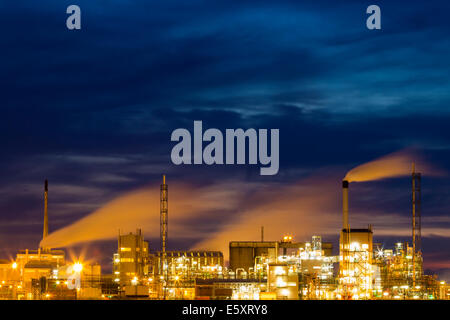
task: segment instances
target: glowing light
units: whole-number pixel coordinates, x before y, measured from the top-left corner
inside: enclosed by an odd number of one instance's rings
[[[73,270],[78,273],[82,271],[83,267],[84,266],[80,263],[78,262],[73,265]]]
[[[14,262],[12,264],[12,269],[16,269],[18,265],[16,264],[18,263]]]
[[[382,249],[378,249],[376,254],[377,254],[378,257],[382,258],[384,254],[384,251]]]

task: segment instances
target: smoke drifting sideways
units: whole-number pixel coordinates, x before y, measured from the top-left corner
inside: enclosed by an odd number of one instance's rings
[[[160,208],[160,195],[159,184],[130,192],[113,200],[102,207],[77,221],[48,235],[40,244],[41,247],[59,248],[74,245],[79,243],[117,238],[119,232],[133,232],[140,227],[147,236],[159,238]],[[169,186],[169,231],[172,238],[185,239],[201,237],[201,230],[196,229],[192,221],[206,217],[211,211],[225,213],[237,206],[235,201],[239,201],[239,194],[237,189],[219,185],[207,188],[172,182]]]
[[[412,174],[412,165],[414,162],[416,172],[420,172],[428,176],[442,176],[446,174],[444,171],[431,166],[425,162],[417,151],[410,149],[405,149],[379,158],[356,167],[347,173],[344,179],[350,182],[360,182],[369,181],[406,176]]]
[[[245,183],[238,181],[223,182],[201,187],[174,182],[169,183],[169,234],[171,239],[190,239],[194,242],[199,241],[190,249],[219,250],[227,255],[229,241],[261,240],[260,227],[264,225],[265,241],[275,241],[288,233],[293,234],[296,241],[306,240],[314,234],[335,235],[341,224],[341,190],[338,182],[342,177],[336,168],[321,168],[319,172],[312,173],[310,177],[291,183]],[[133,231],[137,228],[143,229],[145,235],[155,238],[159,237],[159,186],[153,186],[129,193],[114,200],[78,221],[49,235],[41,243],[42,247],[62,247],[84,242],[117,238],[119,229],[125,231]],[[415,160],[417,170],[428,176],[439,176],[444,173],[429,166],[410,150],[404,150],[380,158],[352,169],[345,178],[352,182],[376,180],[386,178],[411,175],[411,164]]]
[[[335,213],[339,212],[340,198],[340,191],[335,182],[340,180],[338,174],[332,170],[324,170],[323,172],[289,184],[269,184],[259,186],[258,191],[251,196],[247,197],[246,205],[235,219],[227,221],[220,230],[192,247],[193,250],[219,250],[223,252],[225,260],[228,259],[228,247],[229,241],[258,241],[262,238],[260,226],[264,226],[264,241],[278,241],[286,234],[294,235],[294,241],[306,241],[314,234],[331,235],[340,227],[341,216]]]
[[[261,240],[260,227],[264,225],[264,241],[276,241],[286,234],[294,235],[294,241],[306,241],[313,235],[319,234],[330,238],[334,237],[342,222],[342,195],[340,185],[339,169],[333,168],[323,168],[318,172],[314,173],[308,178],[303,179],[291,184],[271,185],[260,188],[254,196],[247,198],[247,205],[240,213],[236,219],[229,221],[223,225],[221,230],[195,245],[192,249],[221,250],[227,259],[229,241],[256,241]],[[417,151],[410,149],[393,153],[357,167],[350,171],[345,178],[351,182],[376,180],[386,178],[406,176],[412,174],[412,162],[416,162],[416,168],[428,176],[440,176],[446,173],[428,165],[420,157]],[[396,215],[388,212],[379,211],[366,214],[359,212],[353,212],[357,217],[366,222],[373,224],[374,216],[379,218],[379,226],[384,221],[388,221]],[[409,230],[407,225],[404,230]]]

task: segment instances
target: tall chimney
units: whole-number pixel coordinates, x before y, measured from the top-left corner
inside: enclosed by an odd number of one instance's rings
[[[48,235],[48,181],[46,178],[44,186],[44,216],[43,235],[43,239],[47,237]]]
[[[348,209],[349,211],[348,202],[348,193],[349,183],[346,179],[342,181],[343,195],[343,229],[349,229],[349,222]]]

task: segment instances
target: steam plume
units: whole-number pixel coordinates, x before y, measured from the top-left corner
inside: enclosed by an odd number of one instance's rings
[[[403,150],[382,157],[356,167],[348,172],[344,179],[350,182],[358,182],[378,180],[380,179],[397,177],[406,176],[411,174],[412,167],[412,163],[415,162],[419,172],[420,171],[428,176],[435,176],[443,174],[436,169],[426,164],[417,153],[410,150]]]
[[[137,228],[142,228],[148,237],[159,237],[159,185],[147,188],[140,189],[121,196],[76,222],[52,233],[42,240],[40,245],[44,247],[63,247],[82,242],[116,238],[119,231],[133,231]],[[170,187],[169,220],[170,218],[169,228],[172,238],[187,238],[199,235],[199,231],[190,227],[189,221],[193,219],[208,215],[210,211],[226,211],[236,206],[233,199],[239,199],[237,190],[218,185],[214,188],[193,187],[188,185],[172,183]]]

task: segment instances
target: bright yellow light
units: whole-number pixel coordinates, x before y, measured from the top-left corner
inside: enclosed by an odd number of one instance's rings
[[[73,265],[73,270],[78,273],[82,271],[83,267],[84,266],[80,263],[78,262]]]
[[[18,263],[14,262],[12,264],[12,269],[16,269],[17,268],[17,264]]]

